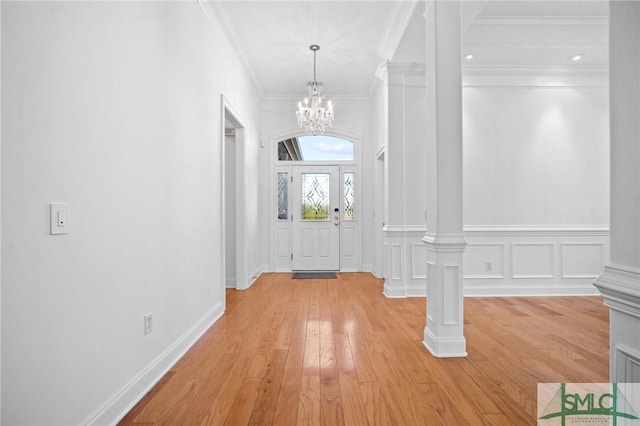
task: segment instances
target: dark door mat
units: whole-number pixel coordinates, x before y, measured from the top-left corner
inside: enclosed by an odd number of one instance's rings
[[[292,272],[292,279],[337,279],[337,275],[336,272],[330,271],[320,271],[316,272],[310,271],[303,272]]]

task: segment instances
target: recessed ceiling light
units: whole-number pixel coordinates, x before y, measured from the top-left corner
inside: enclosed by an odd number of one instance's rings
[[[466,54],[464,56],[465,61],[466,60],[472,60],[474,57],[474,55],[470,53]]]
[[[584,58],[585,54],[576,54],[570,58],[571,61],[576,62],[580,61]]]

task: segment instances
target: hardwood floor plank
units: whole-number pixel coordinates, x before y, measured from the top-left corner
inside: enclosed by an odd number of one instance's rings
[[[249,424],[271,424],[275,412],[284,372],[284,368],[287,360],[287,351],[282,350],[278,350],[273,353],[272,359],[269,362],[255,401],[254,408]]]
[[[249,377],[244,380],[240,389],[228,414],[225,419],[224,424],[226,426],[243,426],[248,424],[252,414],[256,399],[258,395],[262,380],[261,378],[253,378]],[[206,424],[213,426],[220,424],[223,424],[213,419]]]
[[[515,425],[509,419],[508,417],[503,414],[482,414],[482,423],[486,425],[497,426],[508,426]]]
[[[362,394],[360,384],[356,377],[352,375],[339,375],[340,389],[340,393],[342,398],[343,406],[344,424],[352,426],[364,425],[368,423],[367,420],[366,408],[364,403],[364,399]]]
[[[322,425],[344,425],[344,419],[339,378],[338,371],[336,349],[331,312],[328,293],[327,284],[325,283],[321,290],[321,298],[326,303],[321,303],[320,308],[320,390],[321,398],[320,405]]]
[[[284,369],[280,392],[276,406],[274,416],[274,424],[283,426],[296,424],[301,385],[301,380],[303,368],[304,341],[296,340],[291,342]]]
[[[379,386],[377,383],[366,382],[361,384],[360,386],[368,425],[385,425],[383,426],[400,424],[399,419],[391,413],[385,401]]]
[[[134,423],[135,419],[139,414],[155,397],[164,386],[171,378],[175,373],[175,371],[169,371],[163,376],[157,384],[153,387],[151,391],[147,393],[125,417],[121,420],[119,424],[123,426],[131,425],[136,424],[143,424],[141,423]]]
[[[200,380],[189,380],[186,384],[183,391],[174,397],[171,405],[154,423],[158,425],[168,426],[175,425],[191,404],[192,399],[196,396],[204,385],[203,381],[199,379]]]
[[[140,402],[121,420],[120,425],[247,425],[251,424],[288,425],[523,425],[536,425],[537,382],[608,382],[608,310],[597,297],[465,298],[464,316],[468,358],[444,359],[432,357],[422,343],[426,314],[425,298],[387,299],[382,293],[383,281],[364,273],[340,273],[335,280],[290,280],[290,274],[264,274],[246,291],[227,290],[227,311]]]
[[[297,412],[297,419],[296,424],[303,426],[316,426],[320,425],[320,418],[321,414],[320,409],[320,380],[319,376],[302,376],[301,390],[299,400],[299,404]]]
[[[424,384],[420,384],[419,387],[424,395],[429,407],[435,415],[437,420],[435,423],[450,425],[459,425],[468,424],[468,423],[461,414],[457,412],[454,405],[448,400],[446,398],[439,385],[434,383],[426,383]]]

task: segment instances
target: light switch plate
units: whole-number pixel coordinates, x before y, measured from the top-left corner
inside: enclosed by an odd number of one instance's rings
[[[69,218],[69,207],[68,203],[50,203],[50,231],[51,235],[68,234],[69,224],[68,222]]]

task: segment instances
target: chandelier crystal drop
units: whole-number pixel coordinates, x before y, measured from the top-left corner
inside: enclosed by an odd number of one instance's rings
[[[323,103],[322,93],[323,87],[322,82],[316,81],[316,53],[320,48],[318,45],[314,44],[309,47],[313,54],[313,81],[307,82],[307,88],[308,96],[298,103],[296,114],[299,126],[305,129],[306,132],[314,135],[323,133],[327,127],[331,127],[334,119],[333,103],[329,99],[324,106]]]

